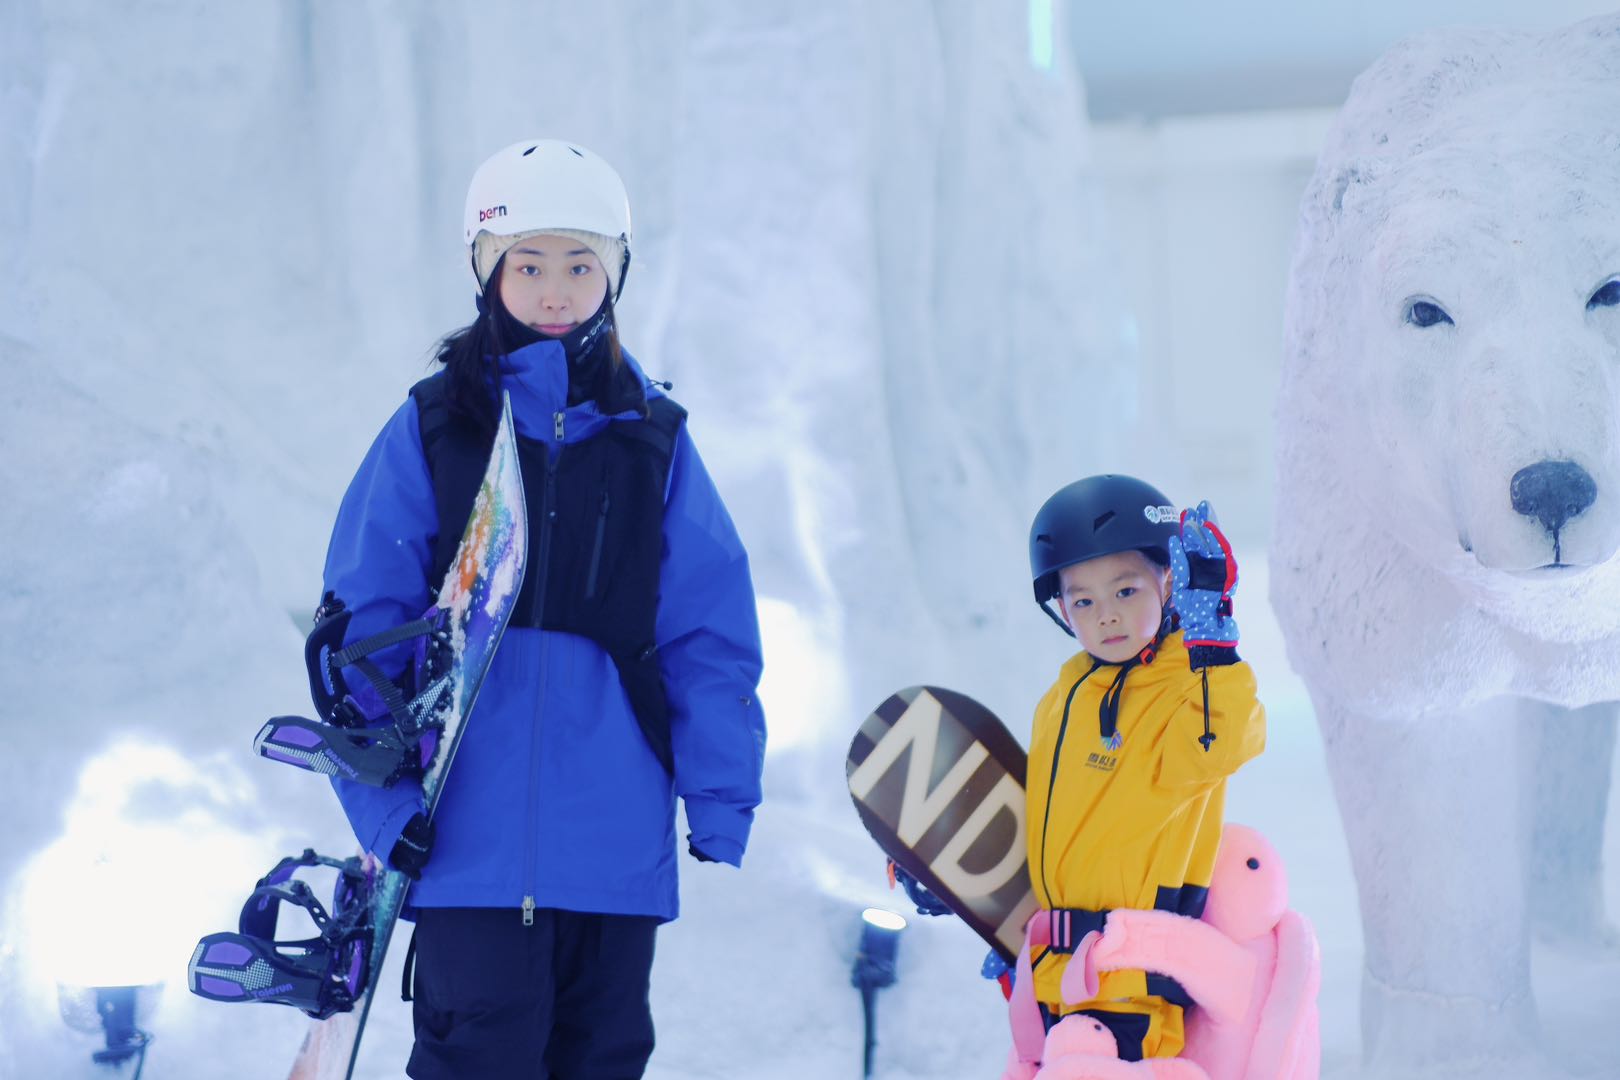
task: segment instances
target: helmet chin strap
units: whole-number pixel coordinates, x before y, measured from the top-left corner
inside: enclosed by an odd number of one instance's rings
[[[614,293],[613,302],[616,306],[621,296],[626,282],[631,261],[631,252],[627,236],[621,234],[619,238],[623,248],[623,254],[618,282]]]
[[[1178,623],[1173,609],[1166,606],[1162,611],[1160,626],[1152,641],[1139,652],[1138,659],[1145,664],[1151,664],[1156,657],[1159,649],[1167,636],[1176,629]]]
[[[1053,611],[1051,604],[1051,597],[1041,603],[1041,608],[1056,625],[1072,638],[1078,637],[1069,623],[1066,610],[1061,616]]]

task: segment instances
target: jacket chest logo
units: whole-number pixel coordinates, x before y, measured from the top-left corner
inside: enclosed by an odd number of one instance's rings
[[[1113,772],[1118,762],[1118,756],[1114,754],[1094,752],[1088,755],[1085,763],[1086,767],[1106,772]]]

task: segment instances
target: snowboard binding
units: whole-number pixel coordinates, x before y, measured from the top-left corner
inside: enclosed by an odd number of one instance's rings
[[[339,861],[306,849],[300,856],[284,858],[260,880],[242,910],[237,933],[222,932],[206,935],[199,941],[188,967],[188,982],[193,994],[222,1003],[265,1002],[293,1005],[318,1020],[351,1009],[366,987],[372,924],[370,904],[373,875],[358,856]],[[276,940],[277,920],[283,902],[304,909],[316,927],[316,937],[298,940]],[[320,903],[307,883],[294,879],[298,869],[317,866],[333,867],[339,871],[330,912]]]
[[[406,776],[419,776],[432,761],[444,726],[444,715],[452,705],[451,646],[448,613],[433,607],[421,618],[343,647],[343,640],[353,613],[330,591],[315,614],[315,627],[306,640],[305,656],[313,703],[323,721],[285,715],[268,720],[255,738],[254,749],[260,756],[311,771],[387,788]],[[414,675],[422,689],[411,698],[369,658],[377,651],[407,642],[415,642]],[[344,668],[353,668],[366,679],[362,691],[381,701],[387,716],[369,717],[343,675]]]
[[[942,916],[955,914],[953,910],[947,902],[938,896],[916,877],[907,871],[891,858],[888,862],[888,875],[891,889],[898,885],[903,889],[908,897],[915,906],[918,914],[930,916]]]

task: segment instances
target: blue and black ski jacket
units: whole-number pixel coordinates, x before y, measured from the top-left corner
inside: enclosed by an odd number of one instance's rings
[[[678,912],[674,796],[683,798],[694,847],[717,859],[739,866],[761,791],[765,728],[755,689],[763,666],[748,559],[717,490],[683,425],[674,446],[665,503],[656,631],[674,752],[674,776],[666,772],[637,723],[611,656],[588,637],[510,626],[494,659],[435,811],[436,839],[432,856],[410,898],[417,907],[537,907],[674,919]],[[353,610],[348,642],[418,617],[431,603],[430,571],[439,524],[434,488],[422,444],[416,403],[408,398],[377,437],[344,496],[328,550],[324,584]],[[519,435],[555,448],[597,437],[609,423],[641,423],[634,411],[605,417],[593,400],[569,406],[567,364],[561,345],[548,339],[514,351],[500,363]],[[423,800],[419,783],[404,782],[386,790],[334,778],[339,797],[362,847],[385,857]]]

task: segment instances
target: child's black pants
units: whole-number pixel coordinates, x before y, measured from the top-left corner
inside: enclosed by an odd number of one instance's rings
[[[516,909],[426,908],[417,912],[414,1020],[416,1041],[406,1071],[415,1080],[632,1080],[641,1077],[655,1042],[648,993],[658,919],[650,917],[586,914],[552,909],[535,910],[533,926],[524,926]]]

